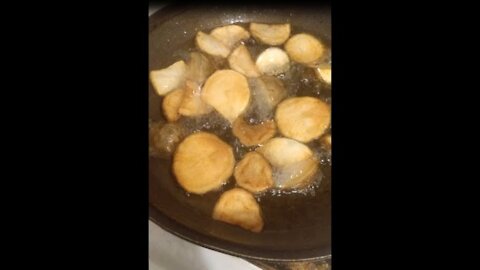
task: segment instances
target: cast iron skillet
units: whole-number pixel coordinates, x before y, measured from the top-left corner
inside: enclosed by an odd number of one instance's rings
[[[329,257],[331,253],[331,208],[330,185],[330,167],[322,167],[325,176],[314,196],[292,195],[279,197],[267,196],[262,198],[260,204],[264,215],[265,227],[261,233],[253,233],[231,225],[216,221],[211,218],[212,209],[221,192],[210,192],[203,196],[187,195],[176,182],[172,174],[170,161],[150,157],[149,162],[149,213],[150,219],[164,229],[182,238],[202,246],[233,255],[246,258],[271,261],[295,261],[316,260]],[[232,23],[262,22],[267,23],[278,23],[291,22],[293,34],[303,31],[317,35],[330,47],[331,34],[330,4],[297,7],[281,6],[274,7],[252,6],[167,6],[151,16],[149,24],[149,70],[163,68],[181,59],[182,55],[177,49],[193,46],[193,38],[197,31],[202,30],[206,32],[215,27]],[[150,84],[149,105],[149,116],[154,122],[163,119],[160,106],[161,98],[155,94]],[[232,188],[232,179],[225,189]]]

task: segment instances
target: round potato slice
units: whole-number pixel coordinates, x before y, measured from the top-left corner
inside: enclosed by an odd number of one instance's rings
[[[188,192],[199,194],[203,194],[209,191],[214,190],[223,185],[232,174],[234,169],[235,161],[232,148],[216,136],[206,132],[198,132],[189,136],[179,144],[174,155],[173,164],[173,171],[179,184]]]
[[[266,44],[275,46],[276,45],[281,45],[289,38],[291,29],[290,24],[270,24],[250,23],[250,30],[253,36],[257,39]]]
[[[236,166],[234,172],[234,176],[238,185],[243,188],[249,191],[254,193],[263,191],[273,186],[272,172],[272,168],[268,162],[261,154],[254,152],[248,152],[243,158]]]
[[[236,225],[253,232],[260,232],[263,228],[264,224],[260,207],[252,194],[247,191],[240,188],[235,188],[225,192],[221,195],[214,208],[212,218],[217,220],[234,225]]]
[[[296,163],[313,157],[313,153],[308,146],[304,145],[304,144],[294,140],[286,138],[274,138],[269,140],[266,144],[256,150],[264,156],[273,166],[278,167],[282,167]]]
[[[211,54],[209,55],[225,58],[229,55],[230,51],[230,49],[220,41],[217,39],[201,31],[199,31],[196,36],[196,43],[199,48],[206,53]]]
[[[315,73],[318,79],[322,80],[325,82],[329,84],[331,84],[331,78],[332,74],[331,71],[331,67],[319,67],[315,68]]]
[[[201,88],[198,83],[193,81],[187,80],[185,86],[183,97],[179,107],[178,112],[180,115],[189,116],[194,117],[192,116],[197,116],[206,114],[211,112],[214,108],[202,101],[201,96]]]
[[[202,90],[201,97],[203,101],[213,107],[224,117],[232,124],[238,116],[244,111],[249,103],[250,97],[250,92],[247,79],[244,75],[232,70],[219,70],[212,74],[207,80]]]
[[[153,86],[156,91],[158,95],[162,96],[175,89],[181,87],[185,80],[186,69],[186,65],[184,61],[179,61],[166,68],[159,70],[154,70],[150,71],[150,76],[149,76]]]
[[[264,74],[271,75],[277,75],[285,72],[289,70],[290,66],[289,62],[289,58],[286,52],[279,48],[269,48],[264,51],[258,56],[256,61],[256,65],[260,71]]]
[[[248,77],[257,77],[261,75],[257,67],[253,61],[247,48],[243,45],[239,45],[230,55],[228,59],[229,64],[232,69],[239,72]]]
[[[324,47],[320,41],[311,35],[303,33],[292,36],[285,44],[285,49],[292,60],[306,65],[315,65],[318,60],[323,56],[325,50]]]
[[[180,115],[178,111],[182,102],[183,98],[184,90],[182,89],[176,89],[167,94],[164,98],[162,104],[163,112],[165,117],[169,122],[173,122],[179,119],[181,115]]]
[[[232,49],[236,43],[237,43],[242,40],[248,39],[250,37],[250,33],[243,28],[243,27],[236,25],[228,25],[226,26],[218,27],[214,29],[210,32],[210,35],[223,43],[227,48]]]
[[[274,120],[265,121],[261,124],[253,125],[248,124],[242,117],[238,117],[233,124],[232,131],[234,135],[238,138],[243,145],[247,146],[251,146],[258,145],[264,143],[274,136],[276,132],[276,126]]]
[[[285,100],[278,104],[275,115],[275,119],[280,132],[285,136],[303,142],[308,142],[322,135],[330,125],[331,114],[329,105],[319,99],[311,97],[293,97]]]

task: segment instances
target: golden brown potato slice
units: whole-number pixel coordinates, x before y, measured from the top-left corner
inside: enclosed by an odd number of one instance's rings
[[[196,43],[199,48],[206,53],[211,54],[209,55],[225,58],[229,55],[230,51],[230,49],[220,41],[217,39],[201,31],[199,31],[196,36]]]
[[[239,72],[248,77],[257,77],[261,75],[257,67],[253,61],[247,48],[243,45],[239,45],[230,55],[228,59],[229,64],[232,69]]]
[[[250,33],[243,28],[243,27],[236,25],[228,25],[226,26],[218,27],[214,29],[210,32],[210,35],[223,43],[227,48],[232,49],[233,49],[234,45],[240,41],[243,40],[247,39],[250,37]]]
[[[256,61],[256,65],[260,71],[264,74],[271,75],[276,75],[287,72],[290,67],[289,58],[286,52],[279,48],[272,47],[274,48],[269,48],[264,51],[258,56]]]
[[[201,85],[214,71],[214,66],[206,56],[201,53],[197,52],[190,53],[190,58],[187,64],[187,69],[186,78],[195,82]]]
[[[270,24],[250,23],[250,30],[253,36],[257,39],[266,44],[275,46],[276,45],[281,45],[289,38],[291,29],[290,24]]]
[[[274,138],[269,140],[266,144],[256,150],[264,156],[273,166],[278,167],[282,167],[296,163],[313,157],[313,153],[308,146],[304,145],[304,144],[294,140],[286,138]]]
[[[318,67],[316,68],[315,69],[315,73],[318,79],[322,80],[327,83],[330,84],[331,84],[331,67]]]
[[[314,177],[318,170],[318,162],[315,158],[311,157],[304,160],[290,164],[280,167],[275,168],[273,175],[274,183],[275,187],[283,189],[301,188],[311,183]]]
[[[312,66],[316,65],[318,60],[324,55],[325,49],[322,43],[317,39],[311,35],[303,33],[292,36],[285,44],[285,49],[292,60],[302,64]]]
[[[165,117],[169,122],[173,122],[179,119],[181,115],[178,112],[183,99],[184,91],[183,89],[177,89],[168,93],[164,98],[162,104],[163,112]]]
[[[166,68],[159,70],[154,70],[150,71],[150,79],[154,88],[158,95],[162,96],[175,89],[181,87],[184,82],[185,78],[186,70],[186,65],[184,61],[179,61]]]
[[[268,162],[261,154],[254,152],[248,152],[243,158],[236,166],[234,172],[234,176],[238,185],[243,188],[249,191],[254,193],[263,191],[273,186],[272,172],[272,168]]]
[[[178,111],[179,115],[189,116],[193,117],[194,116],[204,115],[213,111],[213,107],[205,103],[201,98],[201,88],[198,83],[193,81],[187,80],[185,86],[183,98],[180,104]]]
[[[235,188],[225,192],[221,195],[214,208],[212,217],[216,220],[222,221],[230,224],[239,226],[247,230],[254,232],[260,232],[263,228],[264,224],[260,207],[252,194],[247,191],[240,188]]]
[[[232,148],[216,136],[206,132],[198,132],[189,136],[179,144],[174,155],[173,164],[173,170],[179,184],[188,192],[199,194],[203,194],[209,191],[214,190],[223,185],[232,174],[234,169],[235,161]]]
[[[249,146],[258,145],[264,143],[274,136],[276,132],[276,126],[274,120],[265,121],[261,124],[253,125],[248,124],[242,117],[238,117],[233,124],[232,131],[234,135],[238,138],[243,145]]]
[[[285,100],[278,104],[275,116],[275,119],[280,132],[285,136],[303,142],[308,142],[322,135],[330,125],[331,113],[330,106],[324,102],[316,98],[310,97],[293,97]]]
[[[250,92],[247,80],[245,76],[233,70],[218,70],[208,78],[202,90],[201,97],[203,101],[213,107],[224,117],[232,124],[238,116],[244,111],[248,104],[250,99]]]

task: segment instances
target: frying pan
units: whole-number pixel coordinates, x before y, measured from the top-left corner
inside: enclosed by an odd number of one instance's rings
[[[207,248],[243,258],[270,261],[300,261],[317,260],[330,257],[331,251],[331,224],[330,167],[321,165],[324,176],[319,187],[314,190],[314,194],[294,194],[279,196],[267,195],[261,198],[260,205],[262,209],[265,225],[262,233],[255,233],[212,219],[211,214],[215,203],[223,191],[233,187],[235,183],[233,179],[220,191],[210,192],[204,195],[189,195],[178,185],[172,173],[171,160],[149,157],[149,218],[164,229],[182,238]],[[327,46],[331,47],[331,12],[329,3],[313,6],[247,6],[169,5],[152,15],[149,22],[149,70],[163,68],[181,59],[185,53],[182,48],[194,47],[194,35],[200,30],[208,32],[215,27],[235,23],[261,22],[266,23],[281,23],[290,22],[292,26],[292,33],[307,32],[321,38]],[[149,85],[149,118],[154,121],[162,121],[161,99]]]

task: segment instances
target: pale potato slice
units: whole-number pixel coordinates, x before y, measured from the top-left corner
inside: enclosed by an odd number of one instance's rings
[[[295,97],[293,98],[289,98],[278,104],[275,115],[275,119],[280,132],[282,134],[287,137],[292,138],[301,142],[308,142],[322,135],[326,131],[330,124],[331,118],[331,110],[329,105],[319,99],[311,97]]]
[[[198,132],[189,136],[179,144],[174,155],[173,164],[173,171],[179,184],[188,192],[199,194],[203,194],[209,191],[214,190],[223,185],[232,174],[234,169],[235,161],[232,148],[228,144],[224,142],[215,135],[205,132]]]
[[[187,64],[187,69],[186,78],[195,82],[201,85],[214,71],[214,66],[206,56],[201,53],[197,52],[190,53],[190,58]]]
[[[214,108],[204,102],[201,98],[201,89],[200,85],[196,82],[187,80],[185,84],[184,95],[183,93],[183,98],[178,109],[178,113],[181,115],[193,117],[210,113]]]
[[[181,140],[185,137],[187,132],[184,127],[179,124],[175,122],[176,123],[169,123],[163,124],[157,123],[153,124],[150,128],[149,135],[149,150],[154,156],[158,156],[164,158],[170,158],[172,154]]]
[[[206,53],[211,54],[209,55],[225,58],[229,55],[230,51],[230,49],[220,41],[217,39],[201,31],[199,31],[196,36],[196,43],[199,48]]]
[[[329,134],[325,135],[322,139],[321,137],[321,142],[326,148],[331,149],[331,134]]]
[[[150,71],[150,76],[149,76],[153,86],[156,91],[158,95],[162,96],[175,89],[181,87],[184,82],[185,78],[186,70],[186,65],[184,61],[179,61],[166,68],[159,70],[154,70]]]
[[[253,232],[260,232],[263,228],[264,224],[261,209],[259,205],[251,193],[240,188],[235,188],[228,191],[224,192],[216,203],[212,215],[213,219],[234,225],[236,225]]]
[[[290,164],[280,167],[275,168],[273,174],[274,183],[275,187],[283,189],[287,189],[300,188],[305,186],[311,183],[319,168],[318,162],[315,158],[311,157],[304,160]]]
[[[257,77],[261,75],[257,67],[253,61],[249,52],[247,48],[243,45],[239,45],[230,55],[228,59],[229,64],[232,69],[239,72],[248,77]]]
[[[256,63],[257,68],[264,74],[271,75],[276,75],[287,72],[290,67],[289,58],[286,52],[279,48],[272,47],[267,49],[260,54],[257,58]]]
[[[275,167],[282,167],[296,163],[313,157],[313,153],[308,146],[304,145],[304,144],[294,140],[286,138],[273,138],[261,147],[255,150],[260,153]]]
[[[203,101],[213,107],[224,117],[232,124],[238,116],[244,111],[249,103],[250,97],[250,91],[246,77],[240,73],[232,70],[218,70],[208,78],[202,90],[201,97]]]
[[[232,49],[233,49],[234,45],[240,41],[243,40],[247,39],[250,37],[250,33],[242,27],[237,25],[225,25],[227,26],[218,27],[214,29],[210,32],[210,35],[223,43],[227,48]]]
[[[317,39],[311,35],[303,33],[292,36],[285,44],[285,49],[292,60],[305,65],[312,66],[316,65],[318,60],[324,55],[325,49],[322,43]]]
[[[276,45],[281,45],[289,38],[291,29],[290,24],[270,24],[250,23],[250,30],[253,36],[257,39],[266,44],[275,46]]]
[[[276,132],[276,125],[273,120],[265,121],[261,124],[253,125],[248,124],[242,117],[238,117],[233,124],[232,131],[234,135],[238,138],[243,145],[248,146],[258,145],[264,143],[274,136]]]
[[[179,119],[181,115],[178,112],[181,104],[183,100],[184,90],[182,89],[177,89],[168,93],[164,98],[162,104],[163,112],[165,117],[169,122],[173,122]]]
[[[274,186],[282,189],[299,188],[309,184],[314,178],[318,170],[318,163],[309,147],[297,141],[286,138],[273,138],[267,142],[264,146],[260,147],[256,151],[262,154],[269,162],[273,167],[273,175]]]
[[[263,121],[273,118],[273,112],[276,105],[287,96],[287,92],[281,80],[273,76],[266,75],[256,78],[249,78],[249,84],[251,91],[251,101],[245,113],[248,118]]]
[[[315,73],[318,79],[320,79],[329,84],[331,84],[331,79],[332,74],[331,67],[319,67],[315,68]]]

